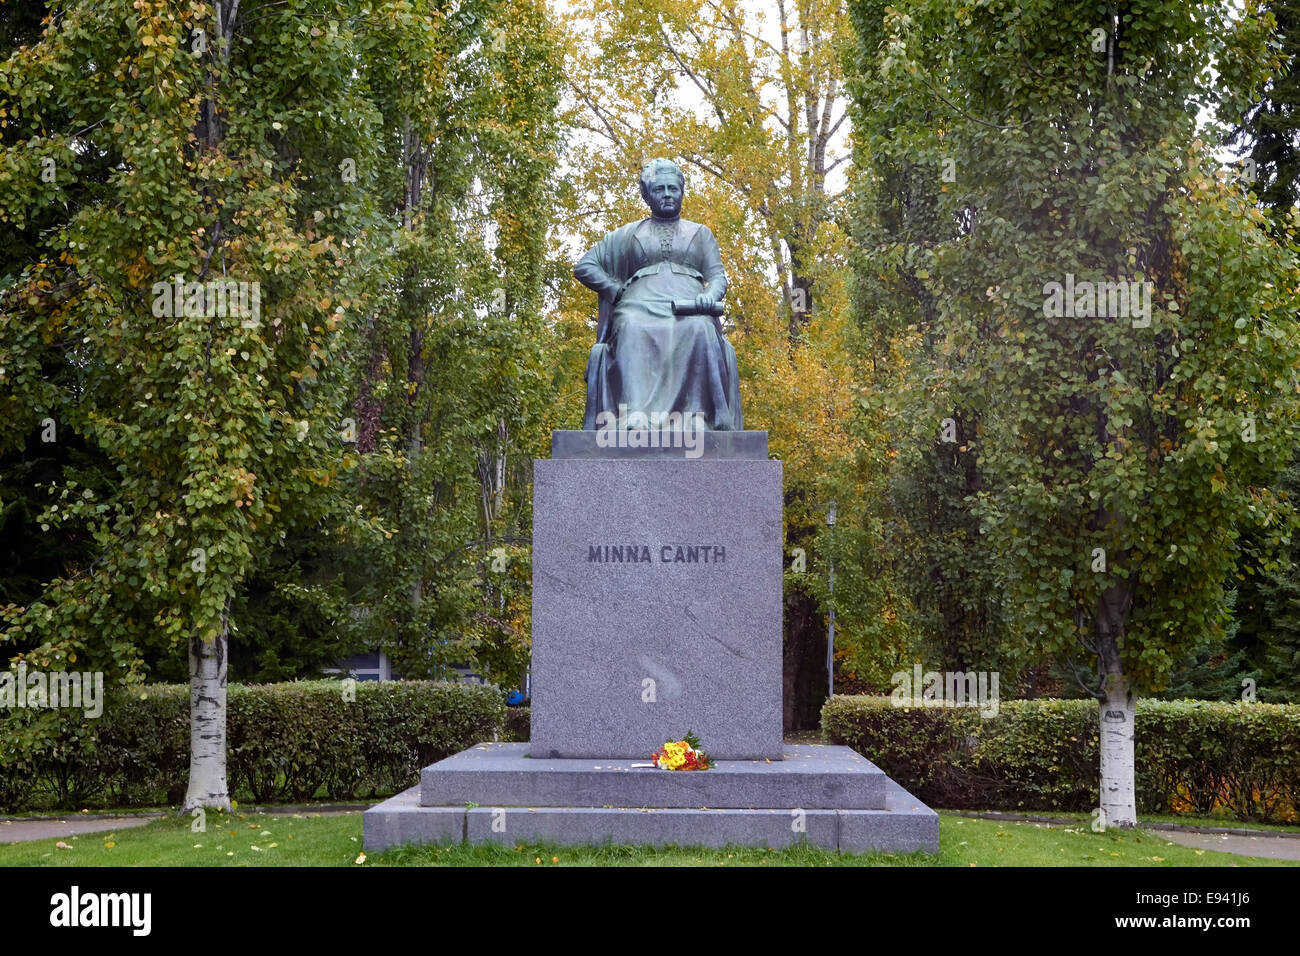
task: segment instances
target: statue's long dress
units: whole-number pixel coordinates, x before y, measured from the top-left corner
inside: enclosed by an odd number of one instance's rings
[[[667,226],[647,219],[611,233],[578,264],[579,278],[594,276],[595,266],[623,290],[615,304],[602,294],[601,325],[588,362],[586,428],[595,429],[597,415],[604,410],[617,416],[624,405],[629,418],[638,413],[701,412],[708,429],[739,430],[743,427],[735,352],[716,318],[706,315],[673,315],[673,300],[691,300],[706,290],[718,299],[726,289],[717,242],[705,226],[680,220]]]

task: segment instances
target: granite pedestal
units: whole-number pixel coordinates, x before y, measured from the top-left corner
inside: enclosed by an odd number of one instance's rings
[[[581,457],[535,461],[534,493],[532,629],[532,756],[539,757],[647,758],[664,742],[694,731],[709,754],[719,759],[782,758],[782,465],[774,460],[710,457],[699,458],[631,456],[616,460]]]
[[[782,744],[782,463],[768,460],[765,431],[660,436],[655,441],[585,432],[554,432],[551,459],[535,461],[534,486],[531,743],[481,744],[424,769],[419,785],[365,812],[364,847],[370,852],[408,843],[502,842],[508,843],[790,846],[799,842],[849,852],[938,852],[938,817],[864,758],[847,748]],[[691,730],[714,761],[708,772],[670,772],[649,765],[652,752]]]

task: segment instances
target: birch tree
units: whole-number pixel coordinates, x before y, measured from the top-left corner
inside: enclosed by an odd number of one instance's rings
[[[43,530],[76,525],[94,541],[94,559],[49,582],[37,600],[4,609],[3,643],[9,654],[43,667],[78,662],[137,684],[144,675],[140,648],[150,643],[184,643],[190,658],[192,754],[185,808],[229,806],[225,767],[226,644],[232,629],[232,597],[257,554],[289,530],[319,519],[323,489],[348,463],[337,432],[344,394],[337,361],[349,300],[340,291],[354,262],[346,239],[359,232],[369,209],[364,195],[338,171],[345,158],[363,170],[374,160],[368,137],[374,114],[354,85],[354,8],[278,2],[54,2],[39,41],[19,48],[0,67],[0,122],[10,129],[0,156],[0,219],[20,225],[54,207],[64,209],[4,296],[0,319],[0,400],[20,429],[37,429],[45,419],[103,452],[116,468],[116,483],[104,492],[67,479],[50,486]]]
[[[1100,808],[1110,825],[1135,823],[1134,742],[1137,696],[1163,686],[1172,665],[1195,640],[1222,627],[1223,587],[1241,528],[1264,527],[1277,544],[1286,534],[1287,509],[1263,482],[1287,459],[1297,397],[1296,264],[1292,251],[1270,242],[1246,184],[1218,165],[1196,131],[1197,112],[1209,96],[1228,112],[1244,109],[1267,61],[1265,21],[1209,3],[1159,2],[1108,13],[1091,3],[1025,2],[962,8],[934,0],[889,5],[865,1],[852,9],[863,48],[856,88],[864,148],[873,160],[939,179],[936,220],[955,224],[955,237],[864,251],[859,267],[868,281],[908,264],[937,309],[940,330],[935,363],[912,371],[932,393],[934,430],[948,407],[971,406],[981,422],[960,453],[976,457],[985,485],[970,497],[1018,624],[1007,640],[1073,658],[1079,682],[1099,701]]]

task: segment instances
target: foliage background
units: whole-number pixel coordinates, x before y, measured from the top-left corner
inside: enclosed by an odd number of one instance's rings
[[[514,687],[528,662],[530,460],[547,454],[551,429],[578,427],[596,302],[571,276],[571,263],[607,229],[643,215],[634,176],[646,157],[667,154],[687,170],[686,216],[708,223],[722,244],[747,427],[765,430],[785,469],[786,725],[815,725],[825,693],[826,612],[836,610],[838,689],[885,691],[899,666],[1001,671],[1004,689],[1026,696],[1080,694],[1070,667],[1080,611],[1135,572],[1151,594],[1134,612],[1129,666],[1149,693],[1234,699],[1248,677],[1268,701],[1300,697],[1300,588],[1287,514],[1295,490],[1295,234],[1294,5],[1157,2],[1125,8],[1118,65],[1091,49],[1096,3],[782,0],[764,6],[719,0],[578,1],[560,10],[537,0],[243,3],[232,55],[193,53],[193,29],[212,30],[215,5],[177,0],[8,0],[0,5],[0,474],[0,653],[9,659],[106,670],[116,681],[185,679],[187,638],[227,629],[234,680],[304,679],[357,650],[384,649],[404,677],[446,677],[458,665]],[[1150,275],[1158,285],[1152,340],[1104,332],[1089,340],[1031,323],[1045,269]],[[152,317],[150,287],[178,272],[261,281],[263,328]],[[1096,527],[1093,492],[1130,503],[1128,533]],[[1221,142],[1256,159],[1258,183],[1217,176]],[[1095,543],[1128,556],[1105,581],[1087,579],[1085,558]],[[1263,439],[1249,450],[1227,436],[1253,410]],[[1105,435],[1079,430],[1078,402],[1105,409]],[[958,442],[935,440],[942,418],[955,419]]]

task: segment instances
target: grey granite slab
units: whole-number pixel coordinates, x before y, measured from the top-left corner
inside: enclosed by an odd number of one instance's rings
[[[534,461],[531,754],[538,757],[648,758],[664,742],[695,731],[706,751],[721,759],[782,757],[782,464],[767,460],[561,460]]]
[[[611,432],[572,430],[557,430],[552,432],[551,459],[666,459],[707,460],[725,459],[768,460],[768,433],[764,431],[744,431],[658,432],[646,430],[638,435],[631,431]]]
[[[839,809],[839,849],[846,852],[862,853],[867,852],[909,853],[919,851],[937,853],[939,849],[939,822],[937,813],[923,804],[893,780],[887,777],[886,804],[883,810]]]
[[[784,760],[721,760],[706,771],[667,771],[645,766],[632,766],[649,760],[529,758],[527,743],[487,743],[470,748],[422,770],[420,805],[431,806],[560,807],[752,808],[775,809],[884,808],[887,778],[879,768],[847,746],[786,745]]]
[[[468,840],[472,843],[553,843],[563,845],[630,845],[723,847],[729,845],[782,848],[804,843],[832,850],[837,848],[838,818],[835,810],[716,809],[540,808],[499,811],[481,807],[468,811]]]
[[[451,807],[422,808],[419,804],[419,787],[415,786],[363,812],[363,849],[369,853],[407,844],[445,844],[462,843],[465,837],[465,806]]]
[[[878,810],[621,808],[613,807],[420,807],[415,787],[375,806],[363,815],[363,848],[371,853],[403,845],[475,843],[552,843],[562,845],[630,845],[719,847],[724,845],[783,847],[804,843],[842,852],[933,853],[938,851],[938,816],[891,780],[887,786],[887,808]]]

